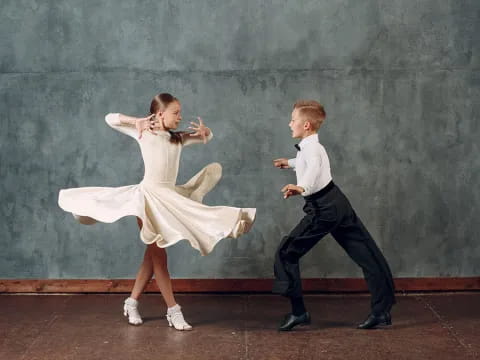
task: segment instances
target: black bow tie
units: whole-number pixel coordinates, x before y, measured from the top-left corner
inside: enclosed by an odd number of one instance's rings
[[[298,151],[302,150],[301,149],[299,145],[297,144],[294,145],[297,150]]]

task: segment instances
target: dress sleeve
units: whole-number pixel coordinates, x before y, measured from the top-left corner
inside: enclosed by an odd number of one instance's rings
[[[187,135],[187,136],[184,137],[183,146],[186,146],[194,144],[198,144],[202,143],[203,145],[203,139],[201,138],[192,138]],[[213,137],[213,133],[211,129],[210,132],[209,136],[207,136],[207,144]]]
[[[105,120],[108,125],[114,129],[118,131],[134,138],[137,139],[137,132],[135,127],[126,124],[122,124],[119,119],[119,114],[117,113],[110,113],[105,116]]]

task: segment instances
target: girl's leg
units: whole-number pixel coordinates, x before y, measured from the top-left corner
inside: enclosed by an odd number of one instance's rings
[[[153,275],[153,264],[149,248],[147,246],[144,256],[143,261],[137,273],[135,281],[130,297],[136,300],[138,300],[140,296],[143,292],[148,283],[151,279]]]
[[[167,255],[165,249],[159,248],[156,244],[148,245],[148,251],[150,251],[155,279],[158,286],[166,303],[169,308],[175,306],[176,302],[173,293],[171,281],[170,276],[168,270],[167,259]]]
[[[146,286],[152,277],[153,275],[153,264],[152,260],[150,247],[147,246],[144,256],[143,261],[137,273],[136,279],[131,293],[130,298],[137,300],[143,292]],[[139,218],[137,218],[137,222],[140,230],[142,229],[142,220]]]
[[[185,320],[182,313],[181,308],[176,302],[173,293],[172,286],[167,264],[167,255],[165,249],[159,247],[155,244],[147,246],[151,249],[151,254],[156,282],[168,307],[166,316],[169,326],[173,326],[178,330],[191,330],[192,328]]]
[[[140,315],[138,311],[138,299],[143,292],[146,286],[152,277],[153,275],[153,263],[150,249],[147,245],[144,256],[143,261],[138,271],[134,285],[130,297],[125,300],[124,307],[124,315],[128,316],[128,320],[130,324],[135,325],[139,325],[143,323]],[[138,218],[136,219],[140,229],[142,228],[142,221]]]
[[[177,185],[175,188],[178,193],[193,200],[201,203],[205,195],[213,189],[220,179],[222,175],[222,166],[218,163],[211,163],[205,167],[196,174],[186,183],[182,185]]]

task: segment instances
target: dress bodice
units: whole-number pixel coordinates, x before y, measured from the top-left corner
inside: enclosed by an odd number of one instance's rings
[[[180,156],[183,147],[193,144],[202,142],[202,139],[192,138],[188,138],[183,141],[183,144],[179,143],[178,144],[170,142],[171,134],[167,131],[155,131],[157,135],[145,131],[142,135],[142,139],[138,139],[137,130],[132,126],[121,124],[118,113],[111,113],[106,115],[105,120],[110,127],[135,139],[139,145],[141,150],[145,170],[143,182],[152,185],[168,185],[172,186],[175,185],[178,173]],[[213,135],[211,131],[206,141],[211,141]]]
[[[170,133],[162,131],[154,135],[150,133],[146,133],[138,141],[141,151],[145,170],[144,177],[144,181],[153,184],[157,183],[160,184],[165,183],[175,185],[178,173],[180,156],[182,148],[182,144],[175,144],[170,142]]]

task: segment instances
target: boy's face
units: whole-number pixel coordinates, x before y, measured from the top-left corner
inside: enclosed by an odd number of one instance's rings
[[[302,138],[304,137],[309,126],[301,117],[298,111],[298,109],[294,109],[292,112],[291,119],[289,126],[292,132],[292,138]]]

